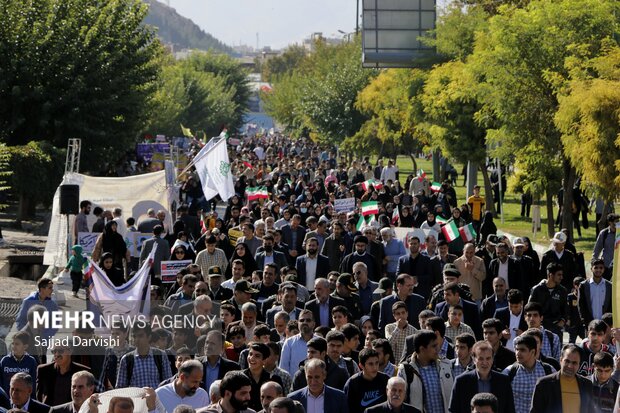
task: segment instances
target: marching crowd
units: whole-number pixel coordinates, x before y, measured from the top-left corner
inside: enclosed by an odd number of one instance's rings
[[[7,355],[0,361],[0,406],[14,413],[57,413],[96,412],[101,392],[129,387],[143,388],[148,411],[156,411],[159,405],[169,413],[212,412],[402,413],[487,412],[613,412],[620,380],[620,364],[616,345],[620,331],[613,328],[611,309],[613,258],[617,214],[607,215],[608,226],[599,232],[592,261],[587,264],[563,231],[556,233],[549,251],[539,256],[528,239],[499,236],[479,187],[460,205],[450,179],[435,185],[421,171],[406,178],[403,186],[395,161],[350,160],[308,142],[276,136],[249,139],[230,151],[236,194],[226,202],[225,213],[217,215],[214,200],[206,200],[195,171],[183,176],[182,199],[171,228],[166,225],[166,212],[150,210],[147,217],[138,220],[94,206],[97,228],[87,227],[92,204],[82,200],[73,232],[102,232],[92,255],[114,285],[121,286],[157,245],[152,273],[150,324],[111,328],[117,345],[79,349],[59,342],[51,346],[52,359],[47,359],[48,348],[36,344],[35,336],[53,337],[56,331],[36,329],[33,325],[35,314],[59,308],[51,298],[52,280],[40,279],[37,291],[23,301]],[[67,269],[71,274],[74,295],[81,291],[84,263],[80,245],[75,245]],[[139,260],[131,257],[122,237],[130,230],[154,234],[143,244]],[[162,283],[159,263],[169,260],[192,261],[176,275],[176,283]],[[157,321],[169,314],[182,314],[188,319],[206,318],[210,321],[196,326],[161,327]],[[132,398],[113,397],[108,413],[131,413],[134,408]],[[396,227],[423,229],[403,239],[395,234]],[[72,334],[87,339],[95,335],[94,328],[77,328]],[[354,203],[345,211],[338,200],[354,198]],[[450,226],[462,230],[455,238]],[[586,266],[591,267],[592,276],[586,279]]]

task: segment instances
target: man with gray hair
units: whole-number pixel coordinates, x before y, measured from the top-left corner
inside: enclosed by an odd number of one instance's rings
[[[241,319],[230,323],[227,327],[226,335],[233,326],[237,326],[238,325],[244,328],[247,342],[252,341],[254,334],[254,330],[256,326],[260,324],[265,324],[261,322],[257,322],[258,310],[257,305],[252,302],[247,302],[242,305],[241,310]]]
[[[20,372],[12,376],[10,383],[10,402],[12,407],[26,411],[30,413],[48,413],[50,409],[50,406],[39,402],[31,398],[33,386],[33,382],[32,378],[28,373]]]
[[[197,360],[188,360],[183,362],[179,369],[178,378],[174,381],[157,389],[156,393],[159,399],[166,409],[167,412],[172,412],[177,405],[182,404],[188,405],[195,409],[203,407],[209,404],[210,398],[206,391],[200,387],[203,376],[203,364]]]
[[[406,398],[407,384],[403,378],[397,376],[395,377],[391,377],[388,381],[386,389],[387,395],[387,401],[367,409],[365,413],[390,413],[394,412],[407,413],[421,413],[420,410],[409,404],[404,403]]]
[[[268,381],[261,386],[260,391],[260,398],[261,404],[263,408],[259,413],[270,413],[270,403],[275,399],[283,396],[283,390],[281,385],[277,383],[272,381]]]
[[[344,413],[348,413],[349,409],[346,395],[340,390],[324,385],[327,373],[326,363],[322,360],[318,359],[311,359],[305,365],[305,374],[308,385],[300,389],[289,394],[289,398],[300,402],[307,412],[330,413],[335,412]]]
[[[209,395],[211,403],[211,404],[215,404],[218,403],[221,398],[220,387],[221,380],[218,379],[213,382],[209,388]]]
[[[71,397],[72,401],[56,406],[52,407],[50,413],[70,413],[79,412],[82,405],[94,392],[95,388],[95,378],[93,374],[87,371],[81,371],[74,373],[71,379]]]
[[[127,229],[125,221],[122,217],[122,209],[119,207],[117,207],[113,209],[112,213],[113,217],[112,221],[116,222],[117,226],[117,231],[121,236],[125,237],[127,232]]]

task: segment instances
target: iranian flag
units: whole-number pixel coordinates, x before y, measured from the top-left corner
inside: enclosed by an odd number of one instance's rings
[[[448,223],[448,219],[446,219],[440,216],[436,216],[436,221],[441,224],[439,225],[444,225]]]
[[[260,199],[260,193],[259,195],[260,188],[256,187],[247,187],[246,189],[246,193],[248,201],[252,201],[255,200]]]
[[[433,182],[430,188],[432,192],[439,192],[441,188],[441,184],[437,182]]]
[[[395,225],[398,221],[400,217],[398,207],[394,207],[391,220],[392,225]]]
[[[243,160],[243,165],[250,169],[253,169],[252,165],[251,164],[251,163],[246,160]]]
[[[268,199],[269,197],[268,191],[266,187],[262,186],[260,187],[258,187],[258,198],[261,199]]]
[[[382,182],[379,181],[374,179],[369,179],[371,180],[364,181],[362,184],[364,191],[368,191],[369,187],[372,185],[376,190],[380,190],[383,186]]]
[[[362,227],[366,225],[366,222],[363,215],[360,215],[357,223],[356,226],[357,231],[361,231]]]
[[[366,202],[362,202],[361,206],[362,211],[362,215],[365,216],[373,214],[377,214],[379,212],[378,207],[378,203],[375,201],[368,201]]]
[[[451,220],[450,222],[445,224],[441,229],[442,232],[448,242],[451,242],[459,237],[459,231],[457,227],[455,222]]]
[[[472,223],[469,224],[464,226],[458,229],[462,239],[466,242],[470,242],[476,239],[477,234],[474,228]]]
[[[417,177],[418,181],[422,182],[426,177],[427,176],[425,172],[421,169],[419,169],[417,175]]]

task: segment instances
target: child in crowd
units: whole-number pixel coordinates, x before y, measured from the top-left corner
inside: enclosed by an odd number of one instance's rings
[[[457,304],[458,305],[451,306],[448,313],[448,320],[446,323],[446,330],[445,337],[447,337],[453,342],[458,335],[463,334],[469,334],[475,336],[472,328],[466,324],[461,321],[463,318],[463,309],[461,305]]]
[[[37,368],[38,364],[34,357],[30,356],[27,352],[30,340],[30,334],[24,331],[18,331],[13,337],[11,347],[11,352],[0,360],[0,387],[9,395],[9,390],[11,377],[18,372],[23,372],[29,374],[33,379],[33,392],[37,390],[35,388]]]
[[[226,348],[225,352],[228,359],[232,361],[238,362],[241,352],[247,348],[246,342],[245,331],[243,327],[238,325],[234,325],[228,333],[227,340],[232,343],[232,347]]]
[[[81,245],[77,244],[72,247],[72,255],[69,260],[64,270],[69,270],[72,282],[72,287],[73,297],[77,297],[77,294],[80,288],[82,283],[83,277],[82,269],[86,263],[86,259],[82,256],[83,249]]]

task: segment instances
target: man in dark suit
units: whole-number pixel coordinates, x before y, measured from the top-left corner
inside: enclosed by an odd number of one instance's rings
[[[19,372],[12,376],[10,383],[11,406],[24,410],[30,413],[49,413],[51,407],[31,398],[33,385],[32,377],[28,374],[23,372]]]
[[[204,346],[204,355],[200,360],[204,366],[203,373],[203,378],[200,384],[200,386],[208,392],[211,385],[214,381],[223,379],[226,373],[235,370],[240,370],[239,364],[233,361],[221,357],[221,355],[225,349],[225,339],[223,333],[213,330],[207,334]]]
[[[397,411],[401,413],[421,413],[420,410],[409,404],[404,403],[407,395],[407,384],[405,380],[397,376],[389,379],[386,390],[387,394],[387,401],[366,409],[365,413],[392,413]]]
[[[297,257],[303,255],[303,243],[306,231],[304,227],[300,226],[301,218],[300,214],[295,214],[291,219],[290,223],[282,227],[282,241],[289,245],[289,254],[291,258],[288,265],[294,265]]]
[[[472,349],[472,355],[475,366],[474,370],[463,373],[455,379],[449,409],[451,413],[470,413],[470,406],[466,401],[470,400],[479,392],[491,393],[497,397],[499,404],[498,413],[515,413],[513,394],[510,379],[506,376],[498,372],[492,371],[493,359],[493,351],[489,343],[483,342],[477,342]]]
[[[380,311],[378,328],[383,332],[386,325],[395,321],[392,311],[392,305],[398,301],[403,301],[407,305],[408,313],[408,320],[411,325],[420,329],[418,317],[419,313],[425,309],[426,305],[425,299],[420,295],[412,293],[415,284],[414,277],[408,274],[400,274],[396,280],[396,293],[381,299],[380,304]]]
[[[90,371],[89,367],[72,361],[72,350],[70,347],[56,346],[51,350],[54,357],[54,362],[38,366],[36,387],[37,399],[46,404],[53,406],[65,403],[71,401],[71,390],[70,386],[62,386],[56,382],[70,382],[71,378],[73,374],[83,370]]]
[[[399,258],[396,274],[400,274],[405,273],[416,277],[417,281],[417,291],[423,298],[427,300],[430,298],[432,289],[435,284],[433,278],[430,260],[430,257],[420,254],[420,242],[419,238],[414,236],[408,239],[409,254]]]
[[[520,265],[520,272],[523,276],[522,285],[524,290],[528,291],[541,280],[539,276],[538,269],[533,259],[529,256],[524,254],[525,250],[525,243],[523,238],[516,238],[513,243],[513,248],[514,252],[512,256]],[[535,250],[533,254],[538,254]]]
[[[306,243],[306,254],[297,257],[295,265],[298,275],[298,283],[304,286],[309,290],[314,289],[314,280],[321,278],[326,278],[328,273],[330,272],[329,259],[326,257],[318,253],[318,240],[315,238],[309,238]]]
[[[604,260],[600,258],[592,260],[592,278],[582,282],[579,287],[579,312],[583,326],[587,327],[590,322],[594,319],[600,319],[602,315],[608,312],[612,312],[612,305],[611,301],[612,293],[612,286],[611,282],[603,278],[605,271]],[[600,290],[604,290],[604,300],[598,304],[602,304],[602,308],[594,308],[594,303],[599,301],[596,292],[603,292]]]
[[[506,283],[504,279],[500,277],[493,278],[493,286],[494,294],[484,299],[481,304],[480,308],[481,320],[483,321],[494,316],[495,313],[498,309],[507,308],[508,304],[506,293]]]
[[[347,306],[346,305],[345,301],[337,297],[330,295],[329,281],[324,278],[320,278],[316,280],[315,279],[314,288],[316,298],[307,302],[304,308],[311,311],[313,314],[316,325],[334,327],[333,321],[331,316],[331,312],[333,308],[339,305]]]
[[[486,277],[493,279],[499,276],[503,278],[507,281],[507,288],[511,289],[516,288],[520,289],[524,295],[529,293],[529,290],[525,290],[526,284],[522,282],[523,276],[519,262],[514,258],[509,255],[509,249],[507,243],[499,242],[496,247],[496,251],[497,257],[492,260],[489,265],[489,272]],[[507,268],[503,269],[505,265]]]
[[[457,283],[449,283],[444,286],[444,297],[445,301],[436,305],[435,313],[446,321],[448,321],[448,313],[450,306],[460,304],[463,308],[463,322],[472,328],[478,340],[482,339],[482,333],[480,324],[478,307],[475,303],[464,300],[460,296],[460,290]]]
[[[85,371],[81,371],[73,374],[71,381],[71,395],[72,401],[59,405],[55,406],[51,408],[51,413],[70,413],[79,412],[82,405],[94,392],[95,388],[95,377],[92,373]]]
[[[570,396],[562,391],[562,387],[561,380],[567,383],[565,388],[568,389],[571,381],[576,380],[576,385],[579,391],[580,413],[590,413],[595,411],[593,401],[593,389],[592,382],[586,378],[576,374],[579,369],[581,361],[581,353],[578,347],[572,343],[565,346],[560,359],[560,371],[556,373],[540,378],[535,386],[530,413],[563,413],[563,399],[567,400]]]
[[[443,281],[442,277],[443,271],[445,264],[452,263],[458,258],[456,255],[449,253],[449,246],[447,240],[439,240],[437,244],[438,254],[434,256],[430,259],[431,265],[431,271],[433,279],[433,285],[439,284]]]
[[[256,263],[258,268],[264,268],[265,264],[271,262],[277,266],[277,270],[279,274],[281,268],[288,265],[286,257],[283,253],[275,250],[274,247],[275,242],[273,234],[266,234],[263,238],[263,247],[261,251],[257,251],[255,258]]]
[[[346,395],[340,390],[329,387],[324,384],[327,373],[326,363],[322,360],[317,359],[313,359],[308,361],[305,365],[306,380],[309,385],[289,394],[288,397],[301,403],[305,410],[308,411],[308,399],[309,395],[317,397],[323,394],[322,401],[316,401],[323,404],[322,408],[315,403],[316,410],[327,413],[335,412],[342,413],[348,413],[349,409]]]
[[[496,311],[492,318],[498,319],[502,324],[504,329],[502,332],[502,341],[509,349],[513,349],[512,341],[523,332],[527,330],[528,326],[525,320],[523,297],[521,291],[517,289],[512,289],[507,293],[508,301],[508,307],[497,310]]]

